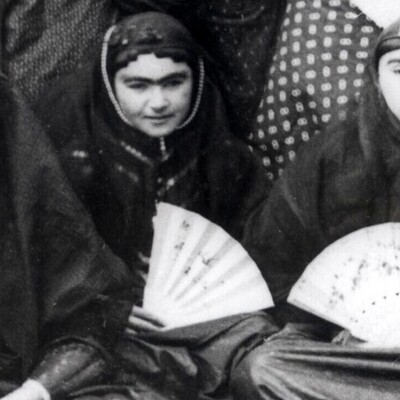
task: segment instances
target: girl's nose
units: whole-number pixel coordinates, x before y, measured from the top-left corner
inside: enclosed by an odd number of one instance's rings
[[[167,96],[165,94],[161,87],[155,87],[151,94],[151,97],[149,103],[150,107],[155,111],[161,111],[165,109],[170,103]]]

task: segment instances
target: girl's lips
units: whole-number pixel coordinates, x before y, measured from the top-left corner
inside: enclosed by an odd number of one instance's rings
[[[174,116],[171,114],[167,114],[169,115],[155,116],[147,116],[144,118],[156,121],[161,121],[166,120]]]

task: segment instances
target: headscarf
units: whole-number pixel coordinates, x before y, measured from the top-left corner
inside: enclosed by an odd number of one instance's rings
[[[361,141],[364,145],[365,154],[369,159],[370,155],[380,153],[381,158],[384,162],[390,174],[400,167],[400,122],[387,105],[386,101],[380,87],[379,80],[379,60],[383,55],[395,50],[400,49],[400,18],[398,20],[385,29],[378,38],[375,48],[371,65],[365,72],[364,85],[358,113],[358,124],[361,137]]]
[[[177,62],[186,62],[191,66],[195,65],[199,57],[199,50],[190,33],[186,28],[177,21],[168,15],[155,12],[150,12],[130,17],[123,20],[112,28],[108,41],[107,70],[110,74],[114,74],[118,69],[125,67],[131,61],[135,61],[140,54],[145,54],[154,53],[158,58],[166,57],[170,57]]]
[[[160,58],[167,57],[171,58],[176,62],[186,62],[192,69],[195,83],[197,83],[197,89],[194,93],[191,112],[188,118],[179,128],[186,126],[194,117],[200,104],[204,81],[204,62],[200,50],[189,31],[179,22],[171,16],[156,12],[147,12],[128,17],[109,29],[105,36],[102,53],[102,76],[110,98],[118,114],[124,122],[129,123],[123,113],[116,99],[112,85],[115,74],[118,70],[126,66],[132,61],[136,61],[138,56],[142,54],[154,54]]]
[[[374,109],[379,109],[379,116],[378,120],[388,117],[396,126],[398,122],[397,119],[389,109],[386,104],[386,102],[381,90],[379,82],[379,62],[382,56],[392,51],[400,49],[400,18],[398,20],[385,29],[378,38],[375,48],[372,62],[366,74],[364,93],[362,101],[366,106],[363,108],[369,113],[374,113]]]

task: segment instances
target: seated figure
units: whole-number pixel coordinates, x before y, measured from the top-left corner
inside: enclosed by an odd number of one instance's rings
[[[90,387],[79,395],[118,393],[128,398],[193,399],[206,395],[227,394],[230,372],[244,347],[255,345],[265,332],[273,332],[277,329],[265,313],[239,315],[173,330],[162,330],[163,322],[143,310],[140,306],[147,275],[153,233],[151,221],[158,201],[170,203],[198,213],[222,227],[234,238],[241,240],[244,222],[270,189],[263,170],[246,146],[232,136],[218,88],[213,81],[208,59],[187,30],[174,18],[161,13],[149,12],[126,18],[110,29],[105,37],[101,56],[87,70],[78,72],[57,85],[38,105],[38,111],[59,153],[64,169],[80,198],[90,212],[99,232],[113,251],[123,259],[130,268],[133,281],[131,295],[132,311],[127,328],[115,351],[118,368],[113,379],[105,381],[106,386]]]
[[[400,388],[399,349],[367,348],[341,331],[337,327],[286,304],[285,300],[292,286],[300,277],[308,263],[330,244],[349,233],[361,228],[386,222],[400,222],[399,198],[400,192],[400,74],[400,20],[383,31],[377,42],[372,63],[364,78],[366,82],[358,111],[348,119],[332,127],[328,134],[317,137],[299,154],[293,165],[287,168],[267,199],[251,217],[245,233],[245,244],[262,271],[277,304],[276,313],[281,322],[287,324],[281,332],[271,337],[243,358],[241,367],[233,378],[235,394],[240,398],[285,400],[298,399],[397,399]]]

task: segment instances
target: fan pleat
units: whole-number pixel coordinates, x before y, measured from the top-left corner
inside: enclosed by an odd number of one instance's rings
[[[226,258],[228,253],[235,243],[232,239],[228,239],[222,244],[220,249],[213,255],[208,255],[203,251],[201,251],[189,261],[193,262],[184,266],[186,267],[187,275],[182,277],[179,283],[178,281],[174,293],[170,293],[176,301],[177,300],[181,299],[193,292],[197,286],[200,289],[207,290],[207,277],[211,276],[215,277],[219,267],[223,267],[220,262],[222,257]]]
[[[180,303],[183,307],[192,306],[204,297],[204,291],[206,291],[210,294],[216,291],[220,291],[222,286],[227,286],[232,287],[233,282],[240,281],[246,281],[246,278],[254,276],[248,272],[246,263],[249,263],[248,259],[241,258],[239,261],[235,260],[233,264],[225,264],[226,268],[221,268],[222,274],[216,277],[211,276],[210,279],[206,280],[207,276],[204,277],[203,281],[186,296]],[[243,271],[245,271],[245,276],[243,276]],[[258,274],[254,274],[257,278]]]
[[[191,252],[189,256],[182,265],[178,274],[170,287],[169,286],[168,294],[175,293],[176,295],[183,283],[191,283],[191,279],[192,275],[200,274],[204,268],[210,268],[214,261],[213,257],[215,252],[218,252],[218,248],[222,244],[212,240],[217,234],[216,227],[209,224],[208,226],[196,245]],[[209,252],[204,251],[205,246],[209,246]]]

